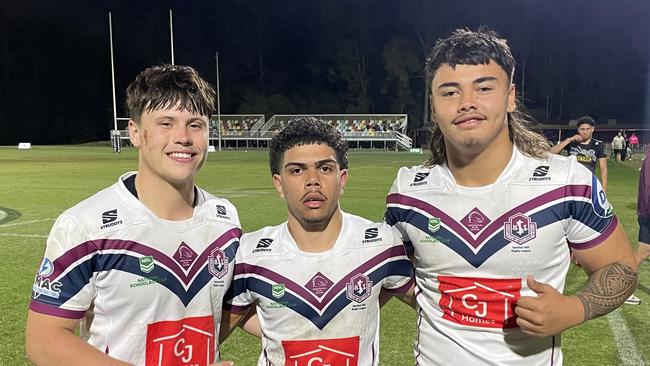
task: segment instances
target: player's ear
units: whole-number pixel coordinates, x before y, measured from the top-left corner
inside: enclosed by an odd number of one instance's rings
[[[282,180],[280,175],[278,174],[273,174],[273,183],[276,189],[280,196],[280,198],[285,198],[283,190]]]
[[[508,94],[508,103],[507,112],[511,113],[515,111],[516,107],[516,90],[515,85],[513,82],[510,86]]]
[[[339,172],[340,192],[338,193],[342,194],[344,193],[344,189],[347,183],[348,175],[348,171],[347,169],[343,169]]]
[[[137,148],[141,147],[140,146],[139,138],[140,128],[136,122],[134,120],[130,119],[128,123],[128,128],[130,141],[133,146]]]

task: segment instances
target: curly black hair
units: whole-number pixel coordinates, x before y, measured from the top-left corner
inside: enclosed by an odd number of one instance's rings
[[[269,147],[269,156],[271,175],[279,174],[282,159],[285,152],[293,147],[310,144],[324,144],[334,149],[339,169],[348,169],[348,163],[347,154],[348,148],[348,144],[342,137],[341,133],[332,126],[320,119],[312,117],[299,117],[289,121],[288,125],[285,127],[272,138]]]

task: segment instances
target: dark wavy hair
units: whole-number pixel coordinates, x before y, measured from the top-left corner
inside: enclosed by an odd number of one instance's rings
[[[496,33],[483,27],[476,32],[465,29],[457,29],[448,37],[437,41],[426,61],[425,70],[427,78],[429,92],[431,92],[431,83],[435,73],[441,65],[448,64],[453,68],[457,65],[486,65],[492,61],[499,65],[508,76],[508,81],[512,83],[515,67],[515,61],[505,39],[499,38]],[[546,157],[550,148],[550,144],[543,134],[539,126],[523,109],[523,105],[517,100],[517,109],[507,114],[509,136],[514,145],[526,156],[537,158],[542,158]],[[430,143],[431,158],[424,164],[431,166],[444,163],[447,159],[444,137],[434,117],[434,121]]]
[[[348,169],[348,161],[347,157],[348,147],[347,141],[343,139],[341,133],[332,126],[322,120],[312,117],[299,117],[289,121],[288,125],[286,126],[272,138],[269,147],[269,155],[270,169],[272,175],[280,173],[280,166],[284,153],[288,150],[296,146],[311,144],[323,144],[332,148],[335,152],[337,162],[340,169]]]
[[[214,111],[215,92],[211,85],[201,78],[194,68],[187,66],[165,64],[150,67],[142,71],[126,89],[126,106],[130,118],[138,124],[143,112],[168,108],[178,105],[182,111],[187,111],[191,113],[209,117]]]

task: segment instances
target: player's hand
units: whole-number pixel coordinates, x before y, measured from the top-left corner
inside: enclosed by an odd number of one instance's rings
[[[574,135],[571,139],[571,140],[576,142],[580,142],[582,141],[582,137],[578,134]]]
[[[523,332],[527,334],[539,337],[544,337],[558,334],[570,327],[579,324],[584,316],[582,304],[577,298],[570,296],[565,296],[548,284],[537,282],[531,275],[527,279],[528,287],[536,293],[537,297],[529,296],[524,296],[519,299],[515,308],[515,312],[518,316],[517,323]]]
[[[235,364],[234,362],[230,361],[222,361],[220,362],[214,363],[207,365],[210,366],[234,366]]]

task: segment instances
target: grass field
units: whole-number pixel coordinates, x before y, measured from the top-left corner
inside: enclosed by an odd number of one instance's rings
[[[24,326],[33,277],[43,254],[45,239],[54,220],[62,211],[114,182],[120,174],[137,167],[137,155],[134,149],[125,149],[122,154],[114,155],[109,148],[75,146],[37,147],[29,151],[18,151],[13,147],[0,147],[0,209],[9,215],[0,219],[0,340],[0,365],[24,365],[29,363],[24,356]],[[639,306],[625,305],[614,313],[565,332],[563,336],[563,347],[566,365],[644,365],[650,361],[650,265],[646,264],[640,271],[641,281],[637,294],[644,302]],[[250,231],[282,222],[286,217],[286,206],[274,191],[268,167],[266,151],[225,151],[212,154],[198,178],[198,184],[206,190],[229,199],[237,206],[244,230]],[[350,179],[341,203],[344,210],[374,220],[381,220],[384,209],[384,198],[399,167],[416,165],[424,159],[424,155],[377,151],[353,151],[350,155]],[[411,346],[415,333],[415,312],[394,299],[382,310],[381,343],[381,365],[413,365]],[[635,210],[639,161],[620,164],[610,163],[610,179],[608,195],[623,226],[635,247],[637,231]],[[236,361],[239,366],[255,365],[259,350],[259,341],[237,330],[223,345],[224,358]],[[567,294],[581,288],[586,278],[579,268],[571,268],[567,282]]]

